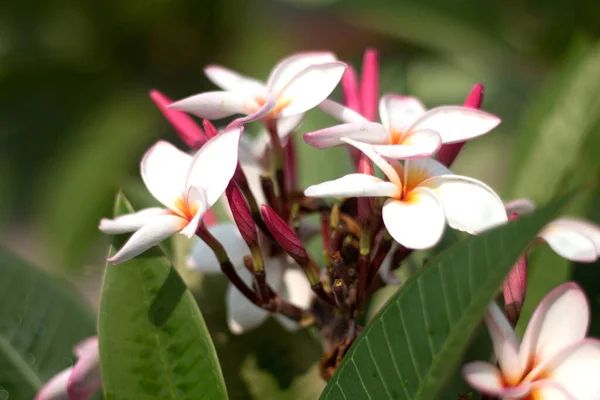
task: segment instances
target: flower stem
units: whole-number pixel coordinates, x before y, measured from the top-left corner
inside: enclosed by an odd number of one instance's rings
[[[361,225],[359,248],[359,256],[358,296],[358,300],[361,301],[364,299],[365,293],[368,283],[369,268],[371,247],[371,238],[370,225],[368,220]]]
[[[281,209],[281,214],[280,215],[286,222],[289,218],[288,200],[288,191],[286,179],[285,166],[285,156],[278,133],[277,128],[276,120],[272,119],[269,119],[264,122],[269,133],[275,161],[275,177],[279,193]]]

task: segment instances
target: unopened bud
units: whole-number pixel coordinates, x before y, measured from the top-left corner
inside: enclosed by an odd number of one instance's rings
[[[362,110],[362,115],[370,121],[374,121],[377,119],[379,95],[379,59],[377,51],[373,49],[367,49],[364,54],[363,63],[361,84],[360,91],[362,102],[361,106]]]
[[[232,214],[234,220],[242,237],[251,249],[257,248],[259,246],[258,241],[258,237],[256,227],[254,223],[250,209],[241,191],[235,183],[236,182],[231,181],[226,190],[226,194]]]
[[[525,300],[527,281],[527,258],[524,253],[517,261],[509,273],[503,285],[503,294],[505,306],[505,312],[512,325],[515,326],[519,318]],[[512,213],[509,218],[512,221],[518,219],[519,215],[516,213]]]
[[[309,264],[310,260],[308,255],[302,243],[293,230],[272,208],[267,205],[262,205],[261,212],[264,222],[275,240],[290,257],[292,257],[299,265],[304,266]]]
[[[203,125],[206,136],[210,139],[218,135],[218,130],[210,120],[204,119],[203,121]]]

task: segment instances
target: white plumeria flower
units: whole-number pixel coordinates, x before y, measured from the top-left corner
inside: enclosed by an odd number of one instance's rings
[[[217,135],[207,142],[193,157],[179,150],[168,142],[160,141],[147,151],[141,163],[141,173],[143,181],[152,195],[167,208],[150,208],[111,219],[103,219],[99,227],[104,233],[115,234],[135,232],[124,246],[112,257],[107,261],[117,264],[135,257],[178,232],[190,238],[194,235],[205,213],[218,199],[224,192],[235,171],[238,161],[238,145],[243,128],[235,128]]]
[[[497,126],[500,122],[499,118],[482,110],[461,106],[443,106],[426,111],[421,102],[413,97],[388,94],[380,98],[379,109],[381,123],[371,122],[359,114],[335,102],[327,100],[320,105],[321,109],[344,123],[340,125],[304,134],[304,139],[308,144],[318,148],[325,148],[343,144],[342,138],[347,138],[372,145],[379,154],[395,159],[404,159],[429,157],[435,154],[443,144],[462,142],[483,135]]]
[[[387,176],[389,183],[374,176],[363,174],[350,174],[339,179],[312,186],[305,190],[305,195],[311,197],[388,197],[383,207],[382,213],[383,221],[389,233],[397,242],[410,249],[424,249],[432,247],[441,239],[446,223],[451,227],[474,235],[494,226],[507,222],[507,216],[502,202],[495,192],[482,182],[465,176],[453,175],[451,171],[433,159],[421,159],[406,161],[404,168],[398,161],[386,160],[377,153],[374,146],[348,139],[341,140],[355,146],[371,159]]]
[[[498,362],[498,366],[485,362],[474,362],[464,366],[463,375],[470,385],[483,393],[505,399],[598,400],[600,396],[600,340],[585,337],[589,323],[589,306],[584,293],[579,286],[570,281],[558,287],[548,294],[538,306],[529,323],[521,343],[502,311],[495,303],[491,303],[486,313],[486,321],[493,343]]]
[[[346,68],[345,64],[337,60],[334,54],[327,52],[297,53],[280,61],[271,72],[266,84],[257,80],[242,75],[223,67],[214,65],[205,68],[205,73],[209,79],[223,90],[203,93],[189,97],[171,104],[169,108],[184,111],[206,119],[220,119],[236,114],[244,114],[250,116],[244,120],[247,121],[263,118],[284,118],[303,113],[318,105],[332,92],[339,82]]]
[[[303,309],[307,309],[312,302],[313,294],[309,283],[303,271],[293,263],[291,263],[285,255],[274,257],[266,257],[264,261],[267,282],[282,298]],[[236,335],[259,326],[269,317],[270,313],[260,308],[251,302],[236,289],[234,285],[229,284],[226,296],[227,319],[230,330]],[[224,247],[232,263],[243,281],[251,287],[253,282],[253,277],[244,266],[243,257],[251,253],[234,223],[219,223],[207,228]],[[187,261],[188,267],[194,270],[210,274],[221,273],[219,262],[210,248],[202,241],[198,241]],[[292,331],[298,329],[298,324],[283,316],[277,314],[275,318],[287,329]]]
[[[597,261],[600,256],[600,226],[591,223],[582,219],[563,217],[550,222],[538,233],[538,237],[545,242],[560,256],[571,261],[589,263]],[[533,212],[534,207],[533,203],[526,199],[517,199],[505,204],[506,209],[508,214],[515,213],[522,215]]]
[[[102,384],[101,379],[98,338],[92,337],[81,342],[74,348],[74,352],[78,359],[74,366],[66,369],[62,371],[48,381],[36,396],[35,400],[85,400],[91,397],[94,393],[100,389]]]

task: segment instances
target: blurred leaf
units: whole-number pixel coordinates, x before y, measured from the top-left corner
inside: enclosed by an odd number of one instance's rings
[[[350,393],[352,398],[378,398],[432,399],[442,388],[448,378],[454,371],[463,354],[488,302],[492,299],[513,264],[543,225],[553,216],[565,201],[555,202],[531,215],[505,226],[459,242],[412,276],[376,317],[367,326],[345,356],[343,362],[323,393],[321,399],[344,399]]]
[[[227,399],[227,393],[214,347],[203,318],[191,294],[160,248],[156,247],[138,257],[117,266],[108,265],[105,273],[100,312],[99,329],[100,353],[104,388],[107,398],[116,399]],[[119,195],[116,200],[115,216],[134,211],[123,195]],[[122,245],[123,237],[116,237],[115,247]]]
[[[43,383],[57,373],[73,364],[74,358],[72,347],[83,339],[94,335],[96,331],[95,316],[73,289],[64,282],[28,265],[0,248],[0,318],[0,394],[6,391],[5,398],[16,399],[32,399]]]

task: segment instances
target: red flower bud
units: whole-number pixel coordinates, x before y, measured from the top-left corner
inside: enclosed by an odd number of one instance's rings
[[[527,258],[525,254],[520,257],[509,273],[503,285],[503,294],[505,306],[505,311],[508,318],[512,325],[515,326],[519,318],[522,307],[525,300],[527,280]],[[518,218],[518,214],[514,213],[508,218],[512,221]]]
[[[379,59],[377,51],[373,49],[366,49],[363,60],[362,75],[360,93],[362,101],[361,107],[362,111],[362,115],[370,121],[376,121],[378,112],[379,90]]]
[[[275,240],[282,248],[285,252],[291,256],[299,265],[304,266],[308,265],[310,260],[306,251],[301,241],[292,229],[272,208],[267,205],[262,205],[261,212],[264,222]]]
[[[205,130],[206,135],[209,139],[214,137],[219,133],[218,130],[210,120],[204,119],[203,122],[204,132]]]
[[[249,207],[241,191],[235,183],[231,181],[226,190],[226,194],[233,217],[234,220],[244,240],[251,249],[259,246],[258,241],[258,237],[256,227]]]

